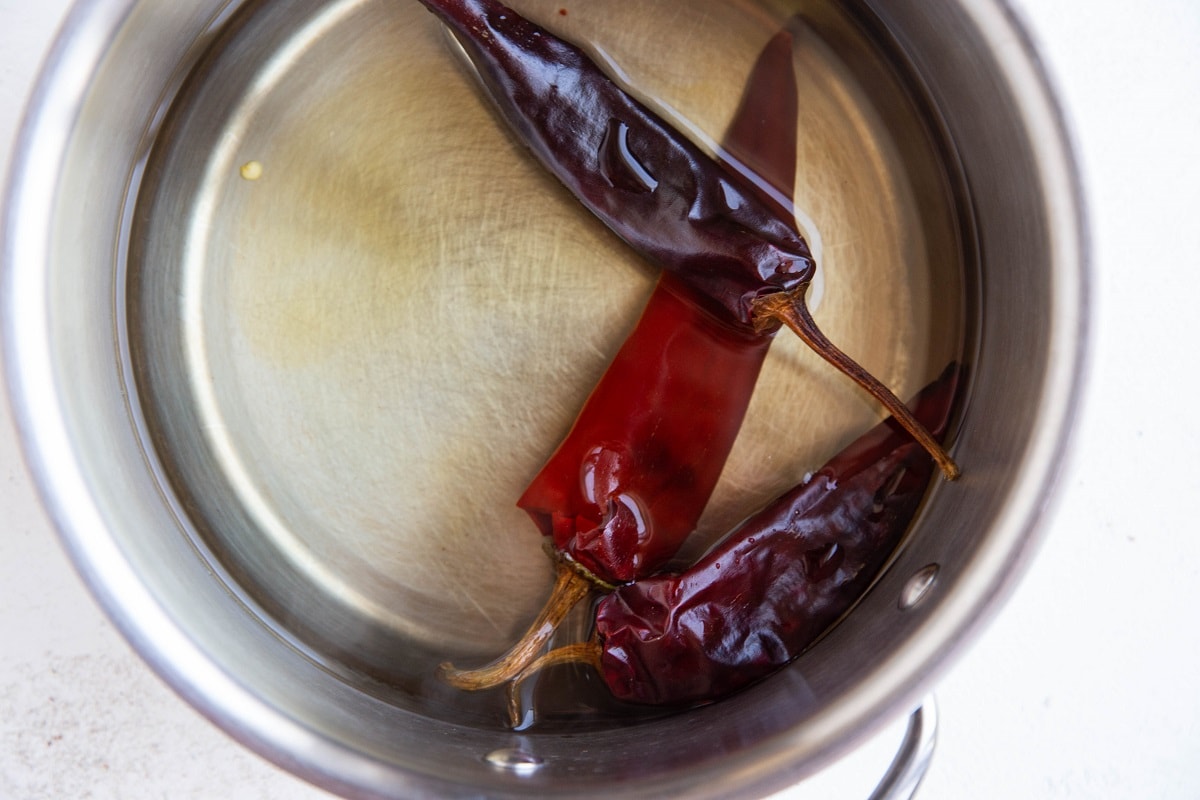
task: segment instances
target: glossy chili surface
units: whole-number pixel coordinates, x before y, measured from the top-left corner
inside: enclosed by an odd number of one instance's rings
[[[935,468],[932,458],[890,418],[855,441],[820,470],[742,524],[694,566],[679,574],[654,576],[620,588],[600,601],[596,614],[596,629],[600,645],[599,668],[613,695],[632,702],[660,705],[689,704],[717,699],[784,666],[849,609],[866,590],[904,534],[925,493]],[[915,399],[915,415],[937,434],[945,428],[958,384],[958,368],[952,367]]]
[[[753,328],[753,302],[762,296],[802,287],[810,281],[815,267],[810,252],[790,215],[780,213],[739,171],[722,166],[612,81],[581,49],[558,38],[495,0],[420,0],[455,32],[502,115],[533,154],[597,217],[639,252],[674,275],[694,294],[694,301],[732,324]]]
[[[567,438],[529,486],[518,504],[529,512],[544,534],[552,535],[557,548],[606,581],[621,583],[648,575],[672,557],[693,530],[713,490],[740,427],[770,342],[767,337],[748,335],[719,323],[699,306],[674,274],[667,272],[657,284],[641,320],[590,397]],[[797,91],[790,31],[782,30],[768,42],[757,61],[732,122],[722,142],[723,156],[755,171],[766,203],[791,194],[796,166]]]
[[[628,582],[662,567],[694,528],[715,486],[739,430],[770,341],[724,326],[673,289],[674,278],[664,276],[635,328],[588,399],[572,430],[518,502],[559,549],[601,579],[615,583]]]
[[[573,429],[519,501],[561,554],[559,581],[543,611],[510,653],[485,668],[463,671],[444,664],[443,677],[461,688],[477,689],[517,680],[542,659],[537,654],[590,581],[607,588],[651,574],[677,551],[704,509],[737,432],[771,336],[783,324],[875,396],[937,458],[950,479],[958,475],[957,466],[889,390],[826,339],[805,307],[804,294],[815,270],[811,255],[796,227],[789,201],[795,169],[796,97],[789,32],[783,31],[766,48],[729,134],[729,152],[744,151],[724,162],[713,160],[612,81],[581,51],[493,0],[422,0],[457,36],[492,100],[520,139],[587,209],[665,272],[642,318],[591,396]],[[626,657],[621,632],[635,630],[639,598],[653,598],[653,581],[603,601],[597,623],[605,642],[603,673],[617,695],[646,702],[680,702],[689,697],[710,699],[757,675],[758,666],[783,663],[804,635],[788,633],[803,624],[784,621],[778,635],[747,622],[747,636],[761,646],[738,649],[741,677],[700,670],[684,683],[671,678],[670,663],[684,664],[688,649],[697,660],[726,659],[706,633],[689,642],[684,632],[664,629],[656,653],[644,635]],[[689,586],[703,604],[716,605],[725,590],[708,574]],[[667,700],[644,669],[649,663],[681,698]],[[738,598],[751,596],[748,586],[734,588],[731,615],[752,616]],[[766,615],[786,601],[764,593],[754,599]],[[844,558],[836,544],[817,566]],[[766,98],[774,91],[785,95],[774,108]],[[608,610],[619,600],[630,614]],[[745,554],[730,553],[739,562],[756,560]],[[809,614],[820,624],[819,607]],[[765,578],[782,577],[762,568]]]

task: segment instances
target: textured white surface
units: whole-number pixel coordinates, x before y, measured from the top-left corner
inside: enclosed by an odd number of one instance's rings
[[[1176,370],[1195,368],[1200,319],[1193,306],[1200,289],[1194,234],[1200,199],[1200,7],[1192,0],[1150,0],[1135,7],[1109,0],[1027,3],[1021,4],[1059,82],[1076,131],[1089,192],[1095,253],[1095,346],[1089,394],[1072,463],[1042,551],[1008,605],[938,687],[942,730],[922,800],[958,798],[1200,797],[1200,629],[1192,611],[1200,601],[1200,531],[1194,519],[1200,475],[1190,462],[1200,447],[1200,422]],[[7,404],[0,407],[0,728],[0,798],[313,798],[326,796],[248,753],[171,694],[131,652],[92,602],[59,548],[18,454]],[[52,34],[67,6],[66,0],[0,0],[0,157],[5,167],[21,107]],[[784,797],[862,797],[885,761],[894,731],[818,778]]]

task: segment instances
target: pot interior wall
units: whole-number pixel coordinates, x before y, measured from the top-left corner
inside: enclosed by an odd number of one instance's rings
[[[444,659],[487,661],[515,639],[546,597],[552,572],[536,532],[514,502],[565,431],[638,314],[654,280],[653,271],[520,152],[480,98],[435,19],[419,4],[313,2],[255,5],[238,15],[195,67],[156,133],[130,228],[126,305],[134,386],[165,481],[187,506],[190,534],[249,603],[328,666],[369,674],[422,712],[478,725],[499,724],[498,693],[466,695],[431,679]],[[962,356],[968,237],[932,123],[877,46],[849,15],[826,2],[804,8],[795,50],[802,81],[801,176],[796,195],[808,226],[829,242],[815,312],[830,335],[908,396]],[[692,553],[811,471],[881,415],[877,407],[794,338],[783,335],[772,348],[734,452],[690,547]],[[637,63],[647,44],[631,31],[668,29],[672,6],[661,2],[592,19],[577,12],[567,36],[585,31],[649,97],[720,139],[753,58],[781,23],[746,3],[719,4],[659,46],[683,64],[676,77]],[[630,711],[604,708],[581,720],[577,696],[605,691],[584,678],[565,705],[541,696],[539,730],[557,721],[575,730]],[[685,47],[702,36],[723,48],[696,77]]]
[[[685,713],[590,726],[585,735],[507,732],[486,704],[462,706],[391,663],[429,664],[447,652],[475,655],[508,640],[547,585],[536,536],[514,536],[501,571],[486,557],[488,540],[525,522],[508,509],[476,525],[449,500],[439,505],[449,536],[483,557],[455,560],[477,583],[446,623],[445,589],[457,577],[436,575],[438,536],[411,534],[401,549],[379,549],[389,536],[388,487],[416,493],[499,471],[497,496],[511,496],[529,470],[489,470],[497,443],[439,456],[443,471],[420,468],[427,453],[390,445],[373,424],[403,439],[404,399],[425,390],[390,370],[383,352],[416,364],[444,359],[483,334],[467,319],[445,328],[424,356],[360,334],[349,361],[329,336],[364,319],[397,326],[427,311],[410,287],[370,271],[406,242],[384,214],[406,200],[389,188],[388,172],[362,169],[372,142],[310,141],[290,155],[266,149],[273,131],[251,126],[230,144],[228,120],[287,125],[295,108],[254,106],[223,119],[218,111],[263,98],[288,79],[335,94],[349,73],[322,72],[304,59],[353,51],[354,42],[329,32],[360,14],[397,36],[427,21],[396,4],[310,2],[294,4],[220,3],[84,5],[72,17],[75,44],[96,59],[86,82],[63,66],[54,87],[79,100],[62,154],[47,161],[55,191],[45,221],[45,344],[54,401],[26,416],[59,418],[65,440],[59,486],[74,480],[90,513],[64,534],[87,578],[134,643],[179,690],[235,735],[286,766],[337,790],[388,793],[606,793],[619,780],[631,796],[728,795],[776,789],[812,771],[914,699],[1016,574],[1053,479],[1072,407],[1082,324],[1082,264],[1070,161],[1046,88],[1004,10],[986,2],[774,2],[763,7],[781,18],[799,9],[812,18],[820,45],[845,54],[870,43],[846,74],[898,89],[864,126],[915,126],[892,139],[905,179],[889,182],[897,208],[921,207],[898,239],[880,241],[925,266],[873,310],[902,330],[903,358],[885,347],[868,353],[885,379],[910,394],[952,357],[966,360],[971,382],[954,445],[965,478],[935,486],[918,522],[886,573],[850,616],[785,672],[727,701]],[[299,275],[271,273],[274,238],[257,254],[261,274],[211,268],[214,242],[254,249],[255,213],[303,213],[313,195],[256,204],[248,193],[269,191],[312,169],[327,176],[328,196],[348,198],[336,240]],[[569,386],[590,387],[653,279],[607,237],[596,233],[569,255],[610,264],[598,283],[617,286],[580,335]],[[877,412],[794,347],[774,356],[778,392],[795,392],[784,375],[791,368],[811,387],[813,435],[788,457],[793,470],[833,452]],[[536,363],[503,361],[478,392],[443,385],[426,409],[459,402],[498,415],[512,406],[486,397],[528,382]],[[753,446],[736,456],[754,491],[720,496],[711,529],[726,528],[738,509],[781,488],[754,470],[765,458]],[[511,455],[532,465],[582,399],[573,387],[530,424],[546,434]],[[296,520],[279,518],[279,507],[308,512],[308,498],[340,535],[295,545]],[[259,468],[271,458],[281,464],[324,463],[326,484],[270,482]],[[308,420],[353,422],[289,437],[287,397],[308,396]],[[489,338],[489,359],[513,343],[540,348],[533,360],[563,356],[529,340],[526,319]],[[269,390],[228,398],[199,390],[213,379],[205,365]],[[366,48],[349,61],[377,71],[372,89],[401,78]],[[937,576],[920,603],[905,605],[911,579],[934,566]],[[463,612],[462,604],[499,594],[499,620]],[[255,44],[275,54],[249,73],[236,72]],[[361,461],[339,439],[386,441]],[[295,266],[314,253],[310,230],[285,262]],[[531,204],[556,189],[524,174]],[[365,279],[342,308],[319,305]],[[214,313],[229,296],[251,304],[224,317]],[[827,313],[847,301],[831,275]],[[289,335],[266,337],[252,324],[268,319]],[[248,409],[240,426],[228,426],[228,402]],[[681,93],[680,107],[702,109],[704,95]],[[491,167],[506,181],[517,169],[505,158]],[[422,568],[395,583],[385,575],[415,564]],[[409,316],[370,316],[397,302]],[[264,168],[256,180],[237,169],[253,161]],[[560,204],[537,206],[553,227]],[[208,140],[214,148],[201,154],[180,143]],[[502,416],[482,416],[481,428],[503,426]],[[885,338],[869,325],[860,346]],[[827,256],[836,258],[827,227],[821,229]],[[764,442],[776,423],[762,409]],[[561,300],[580,288],[564,284],[551,299]],[[502,215],[488,224],[528,229]],[[246,372],[269,360],[275,373]],[[706,121],[715,139],[725,120]]]

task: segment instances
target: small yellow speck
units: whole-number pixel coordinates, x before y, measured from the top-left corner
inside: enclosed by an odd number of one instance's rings
[[[240,169],[241,177],[249,181],[254,181],[259,179],[263,173],[263,166],[259,161],[253,160],[242,165]]]

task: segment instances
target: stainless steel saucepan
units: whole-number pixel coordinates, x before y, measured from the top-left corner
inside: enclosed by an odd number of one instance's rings
[[[551,580],[537,534],[512,503],[564,432],[643,304],[655,276],[524,156],[492,116],[435,20],[413,0],[80,0],[52,50],[25,120],[4,199],[3,320],[7,380],[31,467],[68,550],[102,605],[149,664],[202,713],[249,747],[317,784],[352,797],[510,796],[747,797],[799,782],[914,706],[1012,587],[1037,544],[1075,416],[1087,343],[1088,281],[1083,205],[1067,130],[1033,45],[1002,0],[735,0],[698,3],[515,3],[588,46],[706,148],[719,141],[757,50],[784,18],[804,19],[795,54],[802,109],[797,209],[822,265],[813,305],[827,334],[906,396],[956,358],[966,363],[969,387],[951,445],[965,476],[936,486],[889,568],[845,619],[783,672],[722,702],[682,713],[613,718],[608,710],[510,731],[494,695],[461,695],[431,678],[440,659],[479,664],[503,649],[537,609]],[[877,407],[784,335],[774,346],[740,437],[691,554],[879,419]]]

